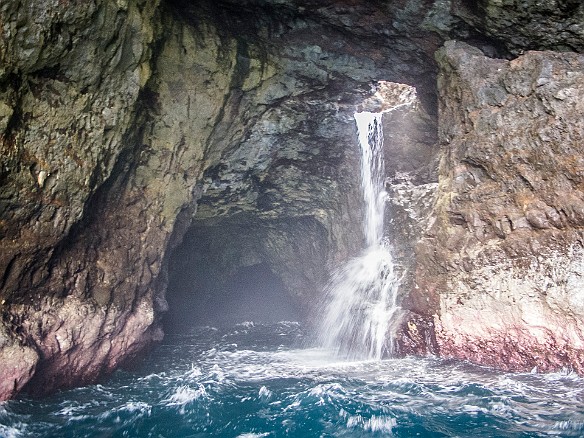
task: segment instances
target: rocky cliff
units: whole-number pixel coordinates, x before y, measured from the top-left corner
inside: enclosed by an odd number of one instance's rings
[[[437,341],[440,354],[513,370],[555,370],[566,365],[582,374],[584,367],[583,298],[583,243],[584,195],[583,191],[584,161],[582,154],[584,127],[581,120],[584,87],[584,56],[575,53],[529,52],[513,60],[489,59],[480,51],[463,43],[448,42],[436,55],[441,69],[438,79],[440,94],[440,139],[442,150],[439,185],[431,222],[417,247],[419,268],[417,280],[425,299],[433,300]]]
[[[385,116],[392,223],[388,226],[404,276],[402,305],[411,311],[400,340],[403,353],[431,351],[512,369],[572,367],[582,372],[581,224],[581,87],[584,7],[575,1],[537,2],[359,1],[262,0],[201,2],[140,0],[76,2],[19,0],[0,5],[0,128],[2,160],[0,180],[0,400],[24,390],[37,393],[92,381],[132,358],[162,335],[161,317],[168,308],[166,297],[168,274],[179,271],[181,250],[215,262],[211,278],[229,277],[244,267],[265,265],[304,314],[308,313],[330,270],[360,247],[354,113],[357,108],[382,109],[381,80],[416,86],[420,103]],[[435,54],[445,41],[453,38],[473,45],[449,42]]]

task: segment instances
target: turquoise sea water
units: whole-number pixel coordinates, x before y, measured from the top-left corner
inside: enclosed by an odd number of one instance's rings
[[[120,371],[101,384],[61,392],[50,397],[38,399],[22,398],[0,404],[0,437],[355,437],[392,436],[401,437],[513,437],[584,436],[584,380],[571,373],[543,374],[507,374],[458,362],[413,358],[347,363],[334,362],[323,350],[299,348],[304,337],[302,327],[296,323],[261,325],[246,323],[226,329],[206,327],[192,329],[192,333],[170,336],[133,371]]]

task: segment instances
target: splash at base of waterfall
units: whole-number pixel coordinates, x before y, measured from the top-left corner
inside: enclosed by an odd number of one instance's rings
[[[319,338],[319,344],[326,348],[335,352],[339,357],[350,360],[365,359],[377,360],[390,356],[394,351],[394,336],[400,322],[399,314],[401,310],[397,304],[398,280],[390,253],[384,245],[377,245],[368,248],[361,256],[351,260],[341,269],[334,274],[327,288],[327,295],[328,302],[321,323]]]
[[[584,437],[584,379],[568,371],[552,374],[514,374],[498,372],[465,363],[433,358],[415,358],[345,362],[332,361],[321,349],[297,350],[296,346],[305,338],[301,324],[289,322],[265,325],[246,322],[230,328],[194,327],[179,334],[170,335],[132,371],[119,371],[99,384],[59,392],[47,398],[22,397],[0,404],[0,436],[10,438],[43,437],[92,438],[114,437],[137,438],[231,437],[237,438],[282,437],[358,437],[362,438],[461,437],[496,437],[519,438]]]

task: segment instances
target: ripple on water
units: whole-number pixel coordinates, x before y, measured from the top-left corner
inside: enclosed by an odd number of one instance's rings
[[[584,379],[568,371],[552,374],[509,374],[461,363],[429,358],[423,359],[410,358],[381,361],[339,362],[323,349],[297,349],[301,326],[291,323],[272,326],[245,323],[230,330],[207,328],[195,330],[189,335],[171,336],[134,372],[118,372],[106,383],[65,391],[43,399],[24,398],[0,404],[0,437],[54,436],[81,437],[159,437],[215,436],[238,437],[286,436],[334,436],[357,437],[389,436],[404,437],[414,436],[449,437],[491,436],[506,437],[584,436]]]
[[[10,402],[0,402],[0,437],[7,438],[15,438],[25,436],[27,428],[26,422],[26,418],[16,416],[5,408]]]

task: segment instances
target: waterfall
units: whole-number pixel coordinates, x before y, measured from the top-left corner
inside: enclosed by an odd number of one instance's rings
[[[384,188],[385,170],[383,156],[383,134],[381,121],[382,113],[361,112],[354,115],[358,131],[358,139],[361,151],[361,177],[362,193],[366,210],[363,228],[368,248],[381,244],[383,233],[384,211],[386,195]]]
[[[319,341],[324,347],[335,350],[339,356],[349,359],[380,359],[392,354],[394,347],[393,335],[397,327],[400,308],[397,304],[398,280],[391,255],[383,237],[384,212],[387,195],[384,189],[383,135],[380,113],[361,112],[355,114],[359,143],[361,150],[361,186],[365,209],[363,229],[367,246],[361,255],[349,261],[334,273],[325,291],[325,304],[319,329]]]

